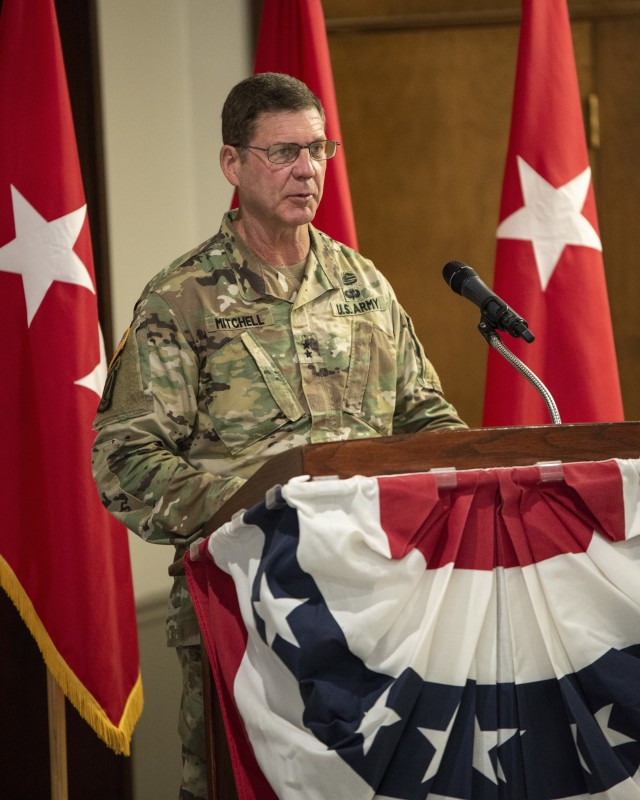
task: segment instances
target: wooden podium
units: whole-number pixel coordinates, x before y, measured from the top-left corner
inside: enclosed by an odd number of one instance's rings
[[[456,429],[305,446],[273,456],[214,516],[205,528],[205,535],[212,533],[241,509],[248,508],[263,500],[268,489],[299,475],[339,477],[343,479],[356,475],[371,476],[428,471],[433,468],[477,469],[481,468],[523,466],[552,461],[575,462],[640,457],[640,422],[623,422],[481,429]],[[203,671],[207,742],[207,754],[210,800],[231,800],[237,796],[222,716],[205,649],[203,645]],[[171,575],[179,572],[182,565],[177,561],[170,570]]]

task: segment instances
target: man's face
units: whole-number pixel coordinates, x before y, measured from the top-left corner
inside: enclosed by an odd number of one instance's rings
[[[268,161],[264,151],[246,149],[242,161],[236,163],[237,189],[244,218],[253,217],[263,228],[273,230],[304,225],[312,221],[322,196],[326,162],[313,160],[307,149],[301,150],[296,160],[287,164],[274,164]],[[303,111],[263,114],[258,117],[255,132],[249,144],[265,148],[278,143],[296,143],[303,146],[326,138],[322,118],[314,108]]]

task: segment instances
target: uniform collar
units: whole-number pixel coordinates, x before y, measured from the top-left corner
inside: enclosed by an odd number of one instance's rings
[[[312,300],[325,293],[341,286],[340,273],[336,258],[336,254],[332,246],[334,241],[310,225],[311,248],[305,275],[294,305],[298,307]]]
[[[243,298],[249,302],[261,299],[268,294],[265,286],[259,259],[237,233],[232,223],[237,214],[237,209],[224,213],[219,234],[220,238],[217,243],[225,254],[228,266],[235,274],[238,286]],[[299,306],[312,300],[326,292],[341,287],[340,271],[338,266],[337,257],[339,251],[335,249],[333,240],[310,225],[311,247],[306,270],[295,304]]]

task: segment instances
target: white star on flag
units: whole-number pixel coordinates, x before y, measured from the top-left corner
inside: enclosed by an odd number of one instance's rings
[[[387,707],[386,703],[388,698],[391,686],[382,693],[371,708],[364,714],[360,724],[355,733],[359,733],[364,736],[363,747],[363,753],[366,755],[370,749],[380,728],[392,725],[401,720],[401,717],[391,708]]]
[[[498,748],[505,743],[518,732],[517,728],[491,730],[482,730],[476,716],[473,746],[473,767],[490,780],[497,785],[499,779],[504,781],[504,776],[499,759],[497,758],[498,772],[494,767],[489,754],[492,749]]]
[[[497,230],[497,238],[525,240],[532,242],[534,253],[542,290],[546,288],[566,245],[578,245],[602,251],[600,238],[591,224],[581,213],[591,181],[591,171],[589,167],[574,178],[558,188],[551,185],[518,155],[517,160],[521,186],[525,205],[502,221]]]
[[[447,743],[457,715],[459,705],[452,716],[446,729],[442,730],[420,727],[418,727],[418,731],[424,736],[434,748],[435,752],[423,777],[422,782],[426,782],[435,776],[439,769],[445,747]]]
[[[89,272],[73,249],[86,217],[86,205],[52,221],[46,221],[15,187],[11,185],[11,190],[16,238],[0,248],[0,270],[20,274],[22,278],[29,327],[51,284],[57,280],[82,286],[96,294]]]
[[[608,704],[600,709],[594,714],[594,718],[601,729],[607,741],[612,748],[619,745],[636,741],[635,739],[631,738],[609,726],[609,722],[613,706],[613,704]],[[584,759],[578,739],[578,727],[576,723],[572,723],[570,726],[581,766],[587,773],[592,774],[591,770]]]
[[[578,755],[579,761],[583,769],[590,774],[592,774],[591,771],[585,761],[580,748],[578,741],[578,727],[576,723],[571,723],[570,727],[573,739],[576,747],[576,751]]]
[[[106,380],[107,372],[106,353],[103,336],[99,325],[98,330],[100,354],[100,358],[98,363],[90,373],[74,382],[77,385],[82,386],[96,393],[100,398]]]
[[[614,747],[622,744],[634,742],[636,740],[627,736],[609,725],[613,704],[608,704],[597,711],[594,716],[597,722],[611,747]]]
[[[307,602],[307,598],[301,599],[282,597],[277,598],[273,596],[265,575],[263,574],[260,585],[260,599],[254,603],[255,610],[265,624],[265,634],[267,643],[271,646],[277,635],[299,648],[299,643],[287,621],[287,617],[294,609]]]

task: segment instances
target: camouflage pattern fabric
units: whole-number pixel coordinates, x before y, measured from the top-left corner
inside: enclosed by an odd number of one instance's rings
[[[182,755],[183,769],[179,800],[208,800],[203,698],[202,683],[202,663],[200,646],[188,646],[175,649],[182,669],[183,689],[179,719],[178,730],[182,743]]]
[[[154,543],[175,545],[178,558],[214,513],[272,454],[304,444],[465,425],[443,395],[438,377],[413,332],[412,324],[385,278],[362,256],[311,227],[311,248],[298,291],[292,291],[285,272],[263,265],[235,232],[231,211],[214,237],[174,263],[149,283],[135,309],[134,319],[111,364],[95,424],[97,435],[93,451],[94,474],[105,507],[140,537]],[[197,624],[183,577],[175,580],[169,603],[168,642],[173,646],[198,643]]]

